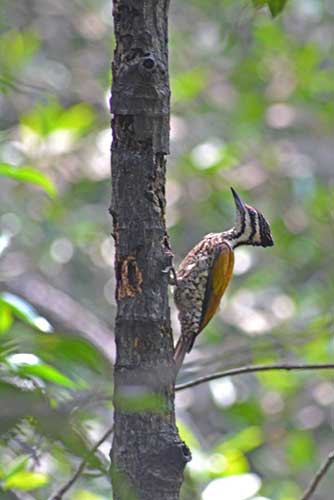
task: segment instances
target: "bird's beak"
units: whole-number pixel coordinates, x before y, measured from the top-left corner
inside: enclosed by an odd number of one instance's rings
[[[231,186],[231,189],[234,199],[237,210],[240,214],[245,212],[245,206],[243,202],[237,192]]]

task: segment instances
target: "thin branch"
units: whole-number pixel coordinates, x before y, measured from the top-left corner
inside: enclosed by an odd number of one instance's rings
[[[330,467],[334,462],[334,451],[333,450],[328,456],[326,460],[319,469],[306,490],[300,500],[306,500],[310,499],[312,495],[315,491],[320,482],[326,474]]]
[[[248,373],[269,371],[282,370],[317,370],[334,369],[334,363],[309,364],[293,363],[276,363],[278,364],[262,365],[253,365],[236,368],[214,373],[210,375],[203,376],[186,383],[180,384],[175,387],[175,390],[178,391],[195,386],[199,385],[206,382],[221,378],[234,376],[243,374]]]
[[[48,500],[62,500],[63,496],[72,486],[77,480],[83,472],[89,460],[95,453],[99,447],[110,435],[113,431],[113,426],[111,426],[100,439],[88,453],[84,459],[83,459],[78,468],[71,478],[54,494]]]

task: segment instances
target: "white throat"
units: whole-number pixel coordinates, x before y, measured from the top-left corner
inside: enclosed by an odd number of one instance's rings
[[[238,218],[236,226],[227,232],[227,238],[230,242],[233,248],[243,244],[260,244],[260,232],[259,221],[257,217],[253,221],[249,214],[246,210],[245,217],[245,221],[243,225],[242,220]],[[255,224],[255,232],[254,229],[254,222]]]

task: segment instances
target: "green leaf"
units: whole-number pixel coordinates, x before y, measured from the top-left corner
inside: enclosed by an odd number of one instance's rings
[[[230,438],[225,439],[217,448],[217,452],[218,451],[225,453],[226,449],[230,448],[235,449],[242,451],[246,453],[251,451],[257,448],[262,445],[264,441],[261,428],[257,426],[251,426],[244,429],[235,435]]]
[[[31,376],[35,376],[40,378],[46,381],[72,389],[82,387],[82,384],[76,383],[66,376],[61,373],[55,368],[50,365],[43,363],[38,363],[34,364],[22,364],[21,366],[17,367],[15,371],[21,376],[27,377]]]
[[[315,444],[311,434],[301,431],[294,431],[287,437],[286,448],[286,452],[287,460],[291,467],[295,470],[304,470],[306,466],[314,462],[315,449]]]
[[[206,76],[205,72],[203,68],[195,68],[193,70],[181,73],[177,75],[171,80],[172,96],[175,101],[187,101],[193,99],[204,89],[206,82]]]
[[[20,118],[21,124],[29,128],[34,132],[40,136],[45,137],[57,129],[56,124],[63,110],[59,103],[54,99],[51,99],[48,103],[44,104],[39,103],[28,113]]]
[[[45,137],[54,132],[61,130],[69,130],[78,134],[85,132],[92,124],[95,118],[95,114],[92,108],[87,103],[79,103],[65,110],[54,98],[46,104],[39,104],[30,112],[21,118],[21,123],[32,130],[41,137]]]
[[[12,316],[10,307],[8,305],[0,303],[0,334],[2,334],[8,331],[11,326],[13,322],[13,318]]]
[[[287,1],[288,0],[268,0],[268,5],[271,13],[273,17],[276,17],[283,9]]]
[[[9,479],[10,477],[14,475],[18,472],[24,470],[29,460],[29,456],[18,456],[9,466],[5,476],[5,479]]]
[[[270,53],[272,58],[276,52],[286,52],[289,46],[292,42],[287,38],[280,28],[278,24],[271,22],[269,20],[260,22],[254,29],[254,36],[260,47],[259,50],[265,53]],[[254,66],[248,66],[251,76],[260,70],[259,63],[255,65],[253,60]],[[261,65],[262,70],[266,71],[268,63],[264,58]],[[244,65],[239,71],[245,71]],[[241,78],[241,74],[239,74],[239,78]],[[257,76],[255,81],[258,81]],[[249,88],[249,83],[246,87]],[[254,92],[252,94],[254,98]],[[242,79],[241,83],[243,83]]]
[[[199,442],[189,426],[183,421],[178,419],[177,423],[177,427],[181,438],[192,450],[201,448]]]
[[[80,490],[76,492],[75,491],[73,499],[76,500],[103,500],[106,498],[101,496],[87,490]]]
[[[13,489],[17,489],[23,491],[28,491],[36,489],[45,486],[49,482],[49,478],[46,474],[38,472],[28,471],[20,471],[10,476],[7,480],[5,480],[2,486],[4,490]]]
[[[32,31],[19,31],[11,30],[4,33],[0,38],[0,64],[6,71],[10,70],[17,71],[18,67],[24,63],[36,52],[40,45],[40,41],[36,33]]]
[[[25,337],[20,345],[20,349],[25,352],[30,352],[53,364],[61,363],[67,366],[74,366],[79,364],[83,367],[88,368],[98,373],[109,372],[107,376],[112,376],[111,367],[107,358],[92,344],[86,340],[72,334],[66,334],[52,333],[52,335],[30,335]]]
[[[259,9],[263,7],[267,4],[273,17],[276,17],[283,9],[287,1],[288,0],[252,0],[252,2],[253,6],[257,9]]]
[[[266,388],[277,390],[287,395],[289,394],[291,395],[295,393],[299,384],[301,383],[301,377],[295,374],[297,373],[289,372],[290,373],[274,371],[272,372],[265,372],[256,374],[256,376]]]
[[[21,182],[29,183],[34,184],[42,188],[53,198],[56,194],[56,189],[53,183],[50,178],[49,178],[33,167],[28,166],[24,166],[18,167],[5,163],[0,163],[0,175],[9,177]]]
[[[265,5],[267,4],[267,0],[252,0],[253,6],[256,8],[261,8]]]
[[[71,129],[77,131],[83,131],[91,126],[94,120],[94,113],[92,109],[88,104],[84,103],[79,103],[64,111],[59,118],[57,124],[57,129]]]
[[[4,305],[10,308],[13,313],[18,317],[30,325],[44,332],[48,332],[52,331],[52,327],[45,318],[41,317],[33,307],[26,301],[17,295],[6,292],[0,294],[0,305]]]
[[[249,464],[246,456],[239,450],[231,448],[225,450],[223,455],[226,463],[223,473],[226,476],[247,473],[250,469]]]
[[[304,350],[304,355],[307,361],[312,362],[327,362],[332,353],[332,349],[331,342],[332,344],[331,336],[331,332],[323,329],[324,336],[319,334],[319,338],[312,339],[305,345]]]

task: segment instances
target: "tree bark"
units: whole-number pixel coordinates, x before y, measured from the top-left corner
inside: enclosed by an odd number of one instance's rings
[[[114,16],[116,44],[112,69],[113,77],[111,106],[113,139],[112,148],[112,201],[110,211],[112,215],[116,250],[115,263],[117,313],[115,331],[117,353],[114,373],[115,379],[114,397],[115,415],[114,437],[111,453],[112,466],[111,471],[114,500],[178,500],[185,464],[190,458],[190,451],[179,438],[175,422],[174,403],[173,344],[168,301],[168,273],[172,260],[165,223],[165,191],[166,155],[169,151],[169,105],[170,95],[168,73],[168,0],[114,0]]]

